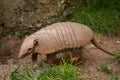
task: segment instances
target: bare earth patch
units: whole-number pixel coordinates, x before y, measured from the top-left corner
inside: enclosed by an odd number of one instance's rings
[[[82,64],[83,71],[81,75],[83,77],[89,80],[107,80],[112,76],[109,74],[107,74],[103,72],[98,70],[97,68],[101,65],[106,65],[110,68],[113,69],[114,73],[120,78],[120,65],[118,65],[115,61],[115,59],[111,56],[103,52],[95,47],[91,44],[88,45],[84,48],[83,53],[82,61],[83,65]],[[13,71],[18,65],[22,64],[23,65],[33,65],[33,63],[31,61],[30,56],[25,59],[20,61],[17,57],[21,43],[22,43],[22,40],[19,38],[11,36],[8,36],[8,37],[0,39],[0,80],[10,80],[9,76],[12,70]],[[118,40],[120,40],[120,38],[103,37],[100,41],[99,43],[106,49],[109,51],[115,53],[113,52],[117,50],[120,49],[120,43],[117,43]]]

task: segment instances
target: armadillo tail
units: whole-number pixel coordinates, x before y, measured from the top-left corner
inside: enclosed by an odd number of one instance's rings
[[[92,39],[91,42],[93,45],[106,53],[110,55],[115,56],[115,55],[111,53],[104,49],[102,49],[104,48],[100,46],[95,39]]]

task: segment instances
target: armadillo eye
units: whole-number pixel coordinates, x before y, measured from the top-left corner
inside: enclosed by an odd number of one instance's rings
[[[31,52],[32,50],[32,48],[29,48],[28,51]]]

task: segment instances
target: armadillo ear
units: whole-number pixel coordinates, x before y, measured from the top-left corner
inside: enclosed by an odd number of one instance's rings
[[[34,46],[38,46],[38,40],[36,40],[38,39],[34,40]]]

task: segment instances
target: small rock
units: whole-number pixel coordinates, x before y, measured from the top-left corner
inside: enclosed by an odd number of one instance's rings
[[[117,43],[120,43],[120,40],[118,40]]]
[[[40,23],[36,25],[36,27],[40,27],[44,24]]]
[[[49,2],[49,0],[40,0],[40,3],[44,4],[48,4]]]
[[[28,27],[31,28],[34,26],[31,24],[30,23]]]

